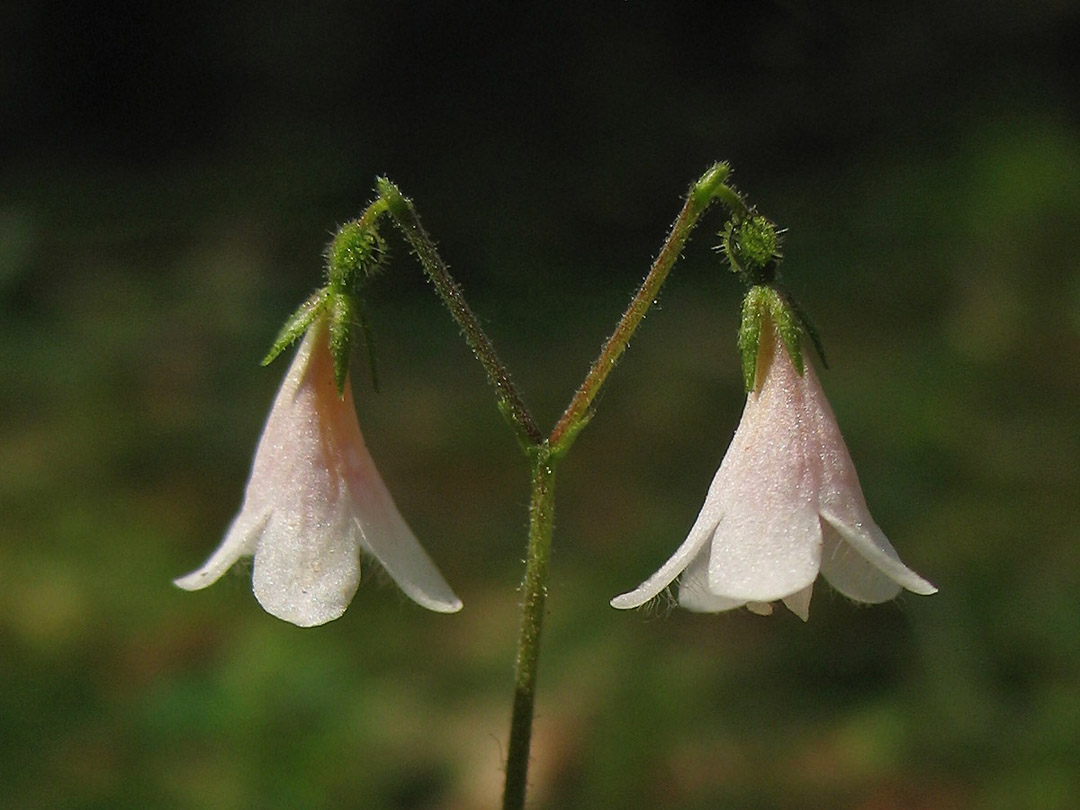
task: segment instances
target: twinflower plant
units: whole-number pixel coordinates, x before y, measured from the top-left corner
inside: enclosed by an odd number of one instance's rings
[[[378,562],[410,598],[433,611],[451,613],[462,605],[400,515],[366,448],[355,414],[348,366],[356,331],[362,335],[375,384],[374,346],[364,309],[364,294],[385,263],[386,246],[378,226],[388,219],[403,237],[459,327],[495,391],[497,407],[512,430],[530,467],[531,491],[509,737],[505,757],[504,810],[521,810],[525,803],[538,668],[554,522],[556,470],[592,417],[595,399],[653,303],[702,216],[718,202],[727,213],[718,244],[729,266],[748,286],[738,336],[747,400],[742,419],[690,534],[668,562],[638,588],[611,601],[619,609],[644,605],[679,579],[679,602],[689,610],[715,612],[742,606],[763,614],[778,600],[806,620],[814,581],[820,572],[837,591],[861,603],[891,600],[903,589],[929,595],[935,587],[906,567],[869,514],[851,459],[804,346],[811,345],[825,361],[815,327],[780,282],[780,231],[728,184],[729,166],[718,162],[692,185],[654,263],[550,433],[539,427],[408,198],[389,179],[378,179],[375,199],[357,220],[342,226],[327,250],[326,283],[289,318],[264,363],[301,341],[259,442],[242,507],[221,545],[203,566],[175,583],[191,591],[212,584],[241,557],[254,556],[253,589],[261,605],[272,614],[300,626],[320,625],[341,616],[356,591],[364,558]]]

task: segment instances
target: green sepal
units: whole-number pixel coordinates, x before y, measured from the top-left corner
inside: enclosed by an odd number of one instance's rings
[[[361,218],[341,225],[324,251],[328,283],[335,292],[357,293],[382,270],[387,258],[387,245],[378,232],[376,225]]]
[[[804,361],[802,353],[802,324],[789,302],[788,297],[783,295],[775,287],[769,287],[767,301],[769,313],[792,361],[799,375],[804,375]]]
[[[351,337],[355,306],[351,297],[343,292],[333,296],[330,315],[330,349],[333,360],[336,385],[339,395],[343,395],[349,368],[349,360],[351,345]]]
[[[323,288],[313,294],[291,315],[282,328],[268,353],[261,361],[261,365],[265,366],[269,364],[283,351],[302,336],[311,324],[324,308],[327,303],[328,295],[328,288]]]
[[[744,297],[738,339],[738,345],[742,366],[744,389],[748,393],[754,390],[762,320],[762,316],[767,307],[765,301],[769,291],[767,287],[753,285]]]

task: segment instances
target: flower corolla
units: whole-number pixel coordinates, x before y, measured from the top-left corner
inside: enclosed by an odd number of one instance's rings
[[[771,322],[762,324],[755,386],[748,396],[739,426],[686,540],[666,563],[638,588],[611,600],[615,608],[636,608],[660,594],[679,576],[678,603],[687,610],[715,613],[744,606],[756,613],[769,614],[777,599],[806,621],[814,583],[819,571],[835,590],[859,603],[879,603],[895,598],[903,588],[923,596],[937,592],[934,586],[905,566],[870,514],[853,464],[832,411],[810,362],[800,376]]]
[[[308,329],[273,404],[256,451],[241,509],[219,547],[201,568],[174,581],[180,587],[192,591],[210,586],[242,557],[253,556],[253,591],[261,606],[272,615],[299,626],[317,626],[342,616],[360,584],[360,550],[376,559],[408,597],[424,607],[439,612],[456,612],[462,605],[401,516],[368,451],[358,424],[349,383],[345,382],[343,396],[337,392],[327,316],[319,316]]]

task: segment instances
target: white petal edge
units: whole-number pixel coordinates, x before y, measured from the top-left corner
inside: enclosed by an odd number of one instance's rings
[[[817,577],[820,563],[821,532],[815,508],[808,504],[795,511],[782,515],[768,515],[756,520],[753,514],[744,515],[738,523],[727,519],[721,522],[712,541],[708,570],[709,592],[744,601],[772,602],[810,586]]]
[[[892,600],[903,590],[902,586],[871,563],[851,546],[829,522],[822,519],[823,545],[821,574],[831,587],[849,599],[866,604],[876,604]]]
[[[708,497],[687,537],[669,560],[662,565],[660,569],[634,590],[617,596],[610,601],[611,606],[618,609],[631,609],[639,607],[652,599],[669,586],[690,564],[694,558],[710,539],[719,521],[714,502]]]
[[[919,595],[930,595],[938,592],[936,587],[903,564],[893,547],[878,526],[872,521],[865,522],[860,525],[852,525],[836,520],[823,510],[822,516],[854,550],[882,573],[902,587]]]
[[[704,547],[691,561],[679,580],[678,602],[681,607],[692,612],[707,613],[723,612],[745,606],[745,600],[739,600],[713,594],[708,590],[708,550]]]
[[[271,615],[300,627],[318,626],[339,618],[345,611],[356,592],[360,577],[360,565],[357,542],[357,531],[347,514],[340,513],[322,522],[313,522],[297,528],[295,515],[274,513],[261,537],[255,556],[252,578],[253,593],[260,604]]]
[[[813,582],[809,585],[783,598],[782,601],[786,607],[803,621],[807,622],[809,618],[809,609],[813,592]]]
[[[385,502],[375,507],[370,504],[354,518],[359,534],[360,546],[377,560],[406,595],[424,608],[440,613],[455,613],[464,605],[447,583],[436,566],[399,513],[388,492],[383,488]]]
[[[262,511],[242,511],[234,520],[220,545],[202,567],[191,573],[173,580],[176,586],[189,591],[204,589],[215,582],[242,557],[253,555],[260,537],[270,516],[270,510]]]

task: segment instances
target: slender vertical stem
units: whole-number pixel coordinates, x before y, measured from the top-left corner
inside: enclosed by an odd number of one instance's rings
[[[500,360],[491,341],[468,305],[461,290],[417,216],[411,201],[403,196],[397,186],[385,178],[378,178],[378,191],[395,223],[414,251],[424,270],[462,331],[467,343],[484,368],[492,385],[496,388],[500,409],[511,423],[524,447],[537,446],[542,440],[541,432],[510,379],[509,372]]]
[[[503,810],[523,810],[525,801],[540,640],[547,592],[548,568],[554,517],[554,462],[545,444],[534,457],[532,470],[528,550],[523,588],[522,615],[516,658],[514,695],[503,804]]]
[[[554,466],[586,422],[589,407],[655,299],[701,215],[717,198],[733,209],[746,210],[741,198],[723,183],[729,172],[727,164],[719,163],[712,166],[691,188],[687,199],[646,278],[549,437],[545,440],[511,381],[490,340],[465,301],[461,291],[415,213],[412,203],[387,178],[378,179],[379,204],[388,212],[416,254],[430,280],[462,330],[467,341],[497,391],[500,408],[514,429],[532,461],[529,533],[523,590],[522,613],[515,667],[514,695],[503,805],[504,810],[523,810],[525,803],[540,642],[547,592],[548,573],[554,517]]]
[[[550,435],[548,441],[556,454],[564,453],[566,440],[571,440],[586,420],[588,410],[610,372],[625,350],[632,336],[648,312],[698,220],[715,198],[720,197],[727,203],[727,195],[739,199],[723,182],[729,171],[727,164],[719,163],[710,168],[691,188],[684,205],[650,270],[590,369],[584,381],[577,391]]]

